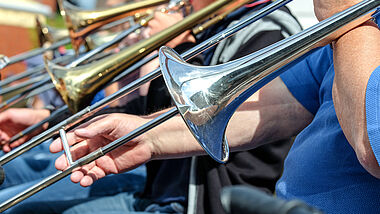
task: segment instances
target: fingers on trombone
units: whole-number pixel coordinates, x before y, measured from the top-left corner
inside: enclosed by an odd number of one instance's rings
[[[86,140],[84,140],[70,147],[70,153],[74,161],[86,155],[91,152],[89,148],[88,144]],[[65,154],[62,155],[56,159],[55,166],[58,170],[65,170],[68,166],[69,168],[69,162],[68,164],[67,158]]]
[[[107,115],[103,115],[96,117],[85,124],[82,124],[85,126],[81,126],[74,130],[75,134],[79,137],[86,139],[90,139],[101,135],[107,135],[114,130],[115,126],[115,122],[119,119],[116,114],[109,114]]]
[[[61,138],[57,138],[51,143],[49,148],[52,153],[56,153],[61,151],[63,150],[63,146]],[[83,139],[77,136],[74,132],[70,131],[71,132],[68,132],[66,136],[68,143],[70,146],[73,145],[78,142],[83,141]]]
[[[79,182],[81,186],[86,187],[91,185],[97,180],[101,178],[106,176],[106,174],[103,169],[102,169],[95,164],[93,163],[92,163],[85,166],[74,172],[71,176],[71,180],[76,183],[78,183]]]
[[[29,140],[30,137],[26,136],[23,136],[23,137],[9,144],[8,144],[10,148],[9,148],[10,150],[9,151],[6,152],[9,152],[11,150],[12,149],[17,147],[24,143],[28,140]]]

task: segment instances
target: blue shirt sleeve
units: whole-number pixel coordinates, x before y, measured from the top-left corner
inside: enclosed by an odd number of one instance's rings
[[[300,60],[290,67],[280,76],[283,81],[289,90],[296,99],[311,113],[315,115],[320,106],[319,91],[322,81],[326,73],[330,67],[332,63],[332,49],[328,46],[324,46],[326,47],[316,49],[308,53],[308,55],[304,57]]]
[[[380,7],[378,8],[377,9],[377,10],[373,15],[374,20],[377,25],[378,25],[378,26],[380,30]]]
[[[371,146],[378,163],[380,164],[380,65],[372,73],[370,77],[367,85],[366,94],[366,114],[367,130],[370,143]]]

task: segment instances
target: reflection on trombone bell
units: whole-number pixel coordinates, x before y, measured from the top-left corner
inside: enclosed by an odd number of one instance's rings
[[[77,160],[67,169],[49,177],[27,190],[8,200],[0,205],[0,211],[3,211],[71,173],[77,167],[88,163],[98,158],[167,120],[182,110],[188,110],[190,114],[194,112],[199,113],[203,111],[213,113],[208,120],[200,119],[193,123],[193,128],[198,128],[195,126],[217,125],[213,127],[222,129],[218,139],[209,139],[201,145],[210,152],[216,152],[211,154],[217,160],[223,162],[228,156],[228,147],[224,148],[220,145],[223,140],[225,126],[230,116],[240,103],[244,101],[249,95],[281,73],[277,69],[317,46],[321,46],[338,37],[349,30],[369,19],[380,2],[376,0],[366,0],[330,18],[323,21],[315,26],[255,53],[229,63],[208,68],[215,69],[209,77],[212,81],[205,84],[205,88],[200,88],[198,83],[201,78],[207,77],[197,72],[208,67],[192,67],[181,62],[180,57],[167,48],[160,49],[160,66],[168,70],[164,71],[164,77],[178,104],[178,110],[173,109],[133,131],[127,135]],[[172,65],[176,68],[190,70],[195,69],[195,75],[189,74],[183,76],[170,71]],[[182,112],[184,118],[188,124],[192,123],[192,117],[188,117]],[[212,105],[210,111],[206,105],[206,100],[210,101]],[[223,120],[224,124],[218,125],[218,118]],[[216,96],[208,97],[215,92]],[[198,99],[202,102],[197,103]],[[57,126],[62,127],[59,123]],[[210,144],[217,144],[216,146]]]

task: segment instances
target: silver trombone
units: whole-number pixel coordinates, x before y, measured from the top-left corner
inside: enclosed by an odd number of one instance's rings
[[[34,138],[25,143],[8,153],[0,157],[0,166],[6,163],[41,143],[55,135],[61,128],[67,129],[87,118],[96,112],[102,109],[114,101],[126,95],[148,81],[152,80],[159,76],[159,71],[146,75],[147,79],[139,79],[124,87],[122,89],[108,97],[90,106],[88,106],[77,113],[49,129],[38,135]],[[116,81],[121,78],[121,77],[130,73],[140,66],[149,61],[153,59],[153,57],[149,57],[148,59],[133,64],[128,68],[119,74],[115,76]],[[202,16],[210,14],[210,9],[214,10],[216,6],[217,7],[221,7],[231,1],[228,0],[221,1],[217,1],[214,5],[210,5],[210,7],[205,7],[203,11],[199,11]],[[205,46],[211,47],[214,43],[215,45],[215,41],[208,40],[207,43],[203,43],[202,48],[198,53],[208,48]],[[219,37],[212,37],[216,39],[224,38],[228,34],[219,34]],[[188,21],[184,24],[189,24]],[[243,24],[238,26],[242,27]],[[194,20],[194,15],[193,18],[189,17]],[[172,31],[169,28],[168,31]],[[175,26],[172,27],[176,28]]]
[[[183,114],[181,108],[187,109],[190,113],[198,111],[208,111],[218,119],[227,120],[221,124],[214,122],[212,117],[208,120],[191,113],[190,117],[182,115],[187,124],[193,124],[196,126],[205,126],[209,125],[215,128],[221,129],[221,134],[216,139],[212,138],[203,138],[202,132],[200,136],[196,136],[196,132],[192,131],[201,144],[212,157],[220,162],[225,162],[228,158],[228,145],[224,138],[224,132],[227,122],[235,109],[254,92],[281,73],[284,69],[276,70],[317,46],[321,46],[330,42],[347,31],[371,18],[375,11],[380,5],[380,1],[376,0],[366,0],[342,12],[335,15],[304,31],[275,44],[240,59],[218,66],[211,66],[212,82],[207,85],[216,87],[206,87],[206,90],[216,90],[217,96],[210,99],[206,96],[201,96],[200,103],[193,105],[190,103],[179,101],[181,98],[190,100],[194,94],[199,95],[199,90],[186,92],[179,90],[184,82],[178,80],[181,72],[177,72],[173,73],[170,69],[172,65],[180,66],[188,71],[195,71],[195,79],[202,78],[199,71],[207,69],[206,67],[190,66],[185,64],[180,56],[167,48],[160,49],[160,65],[164,67],[163,74],[168,86],[173,96],[181,96],[177,98],[174,98],[179,106],[170,110],[126,135],[95,151],[77,160],[64,171],[60,171],[12,198],[6,201],[0,205],[0,211],[3,211],[27,198],[71,173],[76,168],[84,165],[106,154],[165,121],[178,113]],[[217,106],[217,111],[208,108],[203,101],[215,99],[212,103]],[[226,81],[227,77],[223,73],[227,75],[232,75],[234,81],[231,86],[223,87],[225,85],[230,85]],[[222,69],[222,72],[214,72],[213,69]],[[159,76],[158,72],[153,72],[156,77]],[[188,77],[185,81],[189,81]]]

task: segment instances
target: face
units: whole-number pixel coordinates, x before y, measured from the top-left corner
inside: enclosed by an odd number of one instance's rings
[[[197,11],[207,6],[215,1],[216,0],[192,0],[192,1],[190,0],[191,3],[194,9],[194,11]]]

